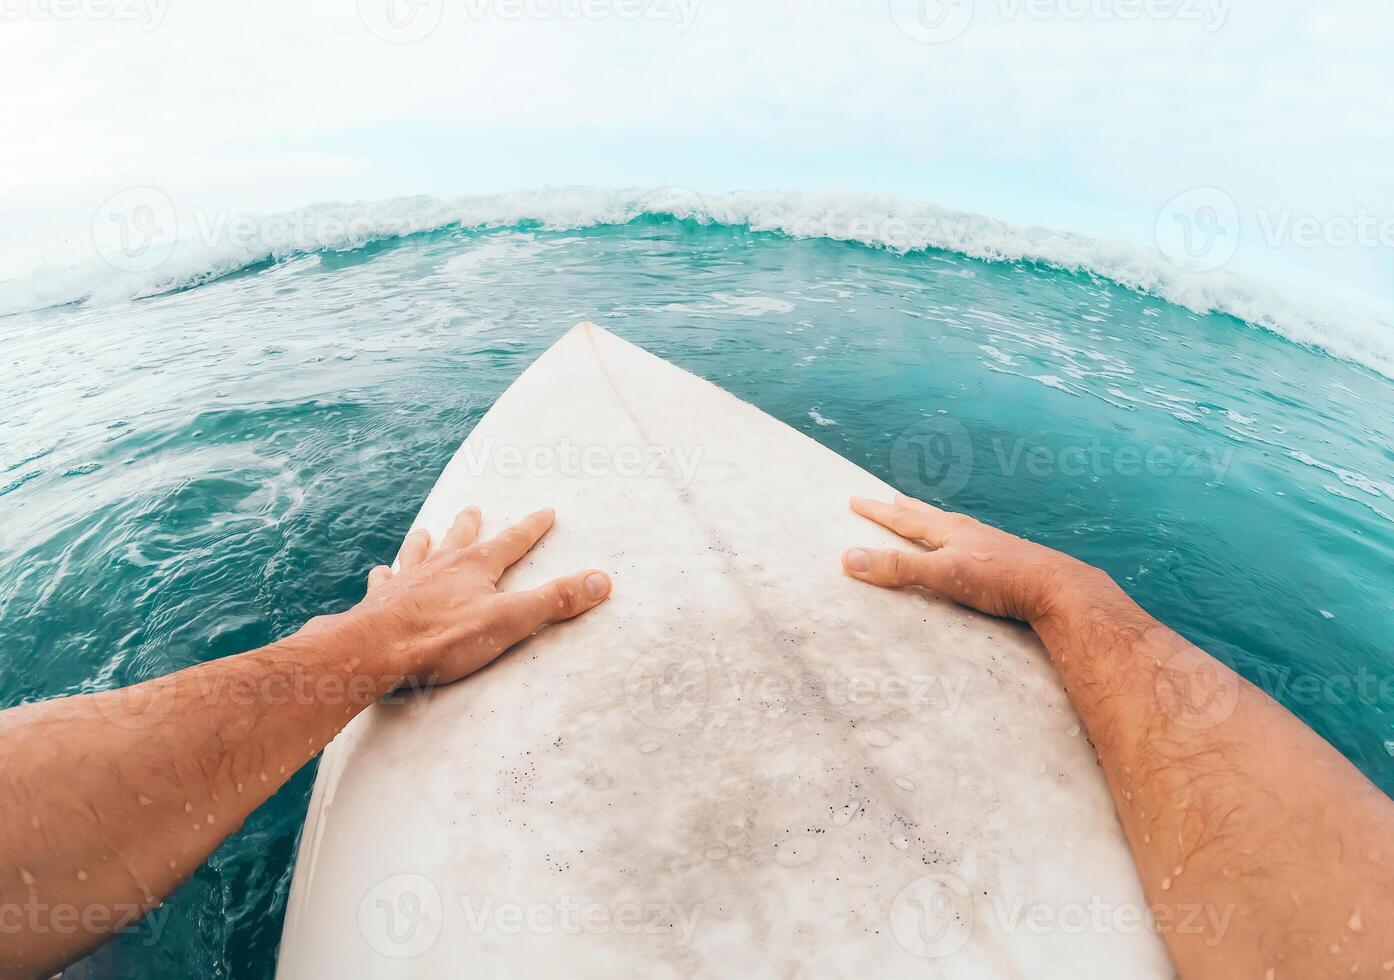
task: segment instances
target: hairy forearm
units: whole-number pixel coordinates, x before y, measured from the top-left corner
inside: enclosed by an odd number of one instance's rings
[[[487,540],[477,542],[482,514],[467,506],[438,543],[422,528],[407,535],[395,567],[380,566],[370,571],[366,598],[347,613],[312,620],[292,637],[262,649],[190,669],[122,691],[51,701],[0,713],[0,978],[46,976],[141,916],[191,874],[227,835],[333,738],[354,716],[392,690],[459,681],[546,625],[577,617],[606,600],[612,585],[607,574],[592,568],[525,591],[501,592],[497,582],[555,523],[552,509],[538,511]]]
[[[1149,616],[1101,573],[1089,573],[1065,586],[1045,614],[1033,620],[1095,745],[1159,927],[1184,978],[1302,978],[1382,974],[1394,966],[1394,805],[1332,747],[1257,688]]]
[[[0,976],[45,976],[148,911],[194,871],[229,833],[331,740],[354,715],[402,682],[410,652],[390,649],[362,615],[315,619],[297,634],[259,650],[198,666],[129,689],[39,703],[0,714]]]
[[[1051,549],[911,498],[900,496],[892,503],[853,497],[853,510],[930,550],[851,549],[842,556],[847,574],[877,585],[926,587],[989,614],[1028,620],[1041,636],[1097,751],[1159,931],[1185,980],[1280,980],[1394,974],[1394,805],[1335,750],[1265,694],[1143,612],[1103,572]]]

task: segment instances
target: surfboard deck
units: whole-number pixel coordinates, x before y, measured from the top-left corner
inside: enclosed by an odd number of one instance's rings
[[[282,980],[471,977],[715,977],[1170,978],[1174,972],[1158,938],[1131,918],[1147,905],[1092,750],[1042,648],[1028,630],[928,597],[876,589],[843,576],[838,558],[845,546],[904,544],[848,511],[848,495],[889,496],[883,482],[746,403],[586,322],[566,334],[505,392],[446,467],[414,523],[439,537],[464,505],[481,505],[487,535],[545,505],[558,509],[556,528],[503,582],[520,589],[593,565],[612,572],[612,599],[580,619],[545,630],[466,682],[372,707],[325,750],[300,844],[277,969]]]

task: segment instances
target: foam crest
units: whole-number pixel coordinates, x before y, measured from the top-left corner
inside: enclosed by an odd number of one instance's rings
[[[791,236],[852,242],[902,253],[937,249],[991,262],[1031,262],[1061,270],[1097,276],[1201,314],[1225,314],[1394,378],[1394,327],[1379,320],[1341,313],[1313,300],[1290,295],[1271,283],[1228,271],[1197,273],[1178,267],[1156,250],[1120,240],[1094,239],[1039,227],[1020,226],[897,196],[823,192],[737,192],[707,195],[680,188],[557,187],[451,200],[416,196],[368,203],[316,205],[288,215],[178,216],[179,239],[163,246],[149,269],[133,269],[119,257],[115,264],[97,257],[77,264],[40,266],[29,277],[0,283],[0,316],[74,302],[105,303],[187,288],[239,270],[301,254],[358,249],[372,242],[446,228],[489,229],[529,224],[558,231],[624,224],[647,215],[662,215]]]

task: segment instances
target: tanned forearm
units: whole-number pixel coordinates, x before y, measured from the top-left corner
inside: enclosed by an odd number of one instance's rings
[[[1137,866],[1158,930],[1184,980],[1312,980],[1325,977],[1394,976],[1394,803],[1326,742],[1256,687],[1145,613],[1106,574],[1059,553],[904,496],[890,504],[854,497],[853,510],[933,550],[919,551],[852,549],[843,556],[844,569],[856,578],[883,586],[920,586],[986,612],[1028,621],[1039,634],[1095,747]]]
[[[5,815],[0,850],[0,904],[8,921],[0,922],[0,975],[33,977],[55,969],[145,913],[196,870],[221,841],[329,742],[354,715],[400,684],[410,669],[391,658],[366,623],[342,616],[318,620],[296,635],[257,651],[191,668],[129,689],[34,704],[0,714],[0,797]]]
[[[1058,590],[1048,613],[1033,620],[1093,741],[1148,896],[1173,959],[1184,977],[1316,978],[1387,974],[1394,970],[1394,804],[1344,757],[1265,693],[1145,613],[1105,576],[1098,574],[1071,581]]]
[[[46,702],[0,712],[0,978],[46,977],[144,915],[194,872],[213,850],[360,712],[386,694],[405,686],[453,682],[477,670],[540,627],[581,614],[609,596],[610,579],[599,571],[580,572],[527,592],[499,592],[497,580],[553,526],[553,512],[543,511],[477,545],[480,513],[472,507],[463,512],[436,550],[423,530],[407,537],[396,569],[374,568],[365,600],[344,614],[314,619],[291,637],[259,650],[198,666],[132,688]]]

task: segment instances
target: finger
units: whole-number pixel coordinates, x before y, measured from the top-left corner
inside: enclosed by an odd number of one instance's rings
[[[443,542],[443,546],[449,548],[466,548],[474,544],[477,538],[481,520],[481,513],[478,507],[471,505],[462,510],[456,517]]]
[[[894,587],[911,585],[934,588],[944,564],[943,556],[937,553],[908,552],[895,549],[876,549],[854,548],[845,552],[842,558],[843,569],[852,577],[883,587]]]
[[[399,570],[407,570],[421,563],[430,551],[431,538],[429,530],[422,528],[413,531],[405,538],[397,557],[397,566]]]
[[[574,618],[602,603],[610,594],[613,585],[607,574],[597,570],[589,570],[551,581],[533,590],[500,594],[493,599],[498,611],[494,632],[505,648],[519,642],[546,624]]]
[[[893,503],[900,507],[937,517],[951,519],[965,519],[967,515],[951,511],[947,511],[921,499],[910,496],[897,491],[893,496]]]
[[[471,550],[481,561],[496,582],[508,568],[528,553],[553,525],[555,518],[555,512],[549,508],[534,513],[492,538],[475,546]]]
[[[392,578],[391,569],[385,565],[378,565],[369,572],[367,580],[367,589],[370,594],[376,589]]]
[[[937,547],[941,547],[951,530],[954,520],[959,516],[898,494],[896,504],[867,498],[851,497],[850,506],[853,511],[907,538],[924,540]]]

